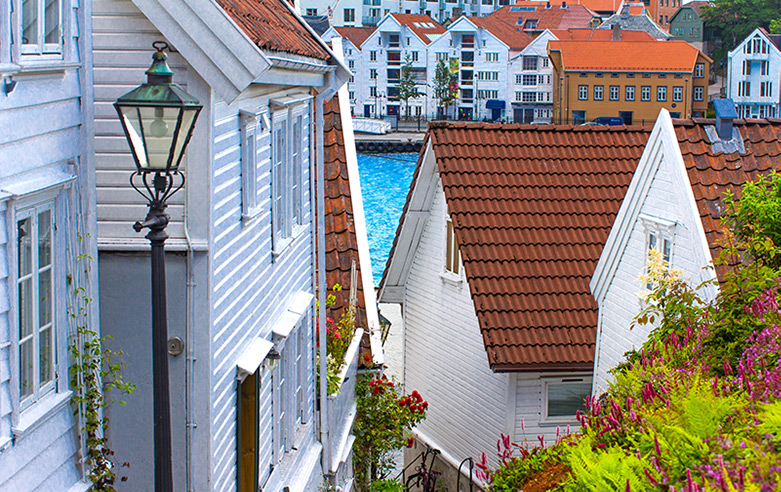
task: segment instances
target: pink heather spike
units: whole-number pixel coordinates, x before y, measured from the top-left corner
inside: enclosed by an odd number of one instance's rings
[[[625,490],[625,492],[631,492],[631,487],[629,478],[627,478]]]
[[[544,439],[542,435],[539,435],[537,436],[541,446],[542,447],[544,448]]]
[[[525,430],[525,425],[524,418],[521,418],[521,430]]]
[[[654,435],[654,445],[656,453],[658,457],[661,457],[661,452],[659,444],[657,435]]]

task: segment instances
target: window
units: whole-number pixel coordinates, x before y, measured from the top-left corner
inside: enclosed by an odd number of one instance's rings
[[[350,101],[354,101],[355,99],[355,92],[353,91],[349,91],[349,93],[348,97]]]
[[[683,91],[683,87],[681,86],[674,86],[673,89],[673,101],[678,102],[682,101],[683,99],[683,95],[682,97]]]
[[[620,87],[616,85],[611,85],[609,89],[609,99],[612,101],[618,101],[620,96],[619,97],[620,91]]]
[[[348,63],[348,67],[352,72],[355,68],[355,61],[353,60],[349,60]]]
[[[306,15],[309,16],[317,16],[317,8],[307,8],[306,11]]]
[[[497,81],[498,79],[499,72],[490,72],[481,71],[477,72],[477,79],[483,81],[481,80],[490,81]]]
[[[635,86],[626,86],[625,89],[625,100],[628,101],[634,101],[635,99]]]
[[[254,218],[260,211],[258,196],[258,148],[268,146],[269,134],[269,126],[267,114],[241,111],[240,115],[241,123],[241,163],[242,197],[242,219],[247,220]],[[258,139],[264,140],[264,144],[258,145]],[[265,122],[261,130],[257,128]]]
[[[760,83],[760,97],[771,97],[772,95],[772,82],[768,81],[765,81]]]
[[[272,234],[274,254],[278,255],[303,228],[303,185],[302,174],[308,167],[309,158],[308,153],[309,142],[308,127],[308,104],[299,104],[274,113],[271,147],[272,165],[271,187],[272,191]]]
[[[547,57],[543,57],[542,60],[542,66],[543,68],[547,68],[549,65],[549,60]]]
[[[585,411],[585,401],[591,392],[591,378],[587,377],[563,377],[561,378],[546,378],[544,381],[546,402],[544,420],[550,420],[573,421],[578,410]]]
[[[370,79],[373,80],[377,79],[377,69],[370,69]]]
[[[523,56],[522,65],[522,70],[537,70],[538,60],[537,62],[537,57],[533,56]]]
[[[750,82],[748,81],[741,81],[738,85],[738,96],[741,97],[749,97],[750,95]]]
[[[377,88],[376,86],[372,86],[371,88],[370,86],[370,97],[377,97]]]
[[[498,99],[498,91],[496,90],[478,90],[478,98],[481,99]]]
[[[372,62],[376,62],[377,60],[377,51],[370,51],[370,61]]]
[[[55,391],[55,315],[54,260],[55,250],[53,246],[54,224],[54,202],[50,201],[16,213],[16,242],[17,250],[16,287],[18,311],[18,352],[20,409],[25,409],[50,392]]]
[[[522,84],[523,76],[519,74],[516,74],[515,77],[515,83],[516,85],[520,85]]]
[[[761,61],[760,62],[760,75],[766,76],[769,72],[769,63],[767,60],[763,60]]]
[[[522,97],[522,102],[536,102],[536,98],[537,94],[536,92],[523,92]]]
[[[604,86],[600,85],[595,85],[594,87],[593,94],[593,98],[595,101],[599,101],[603,100],[604,92]]]
[[[641,86],[641,101],[650,101],[651,99],[651,87],[649,86]]]
[[[667,100],[667,87],[665,86],[657,86],[657,101],[659,102],[663,102]]]
[[[703,101],[703,97],[704,89],[702,86],[695,86],[693,90],[693,95],[694,101]]]
[[[525,86],[536,86],[537,84],[537,77],[534,75],[523,75],[523,79],[522,79],[524,87]]]
[[[693,78],[703,78],[704,76],[704,64],[702,63],[696,63],[695,66]]]
[[[498,62],[499,60],[499,53],[487,53],[485,54],[486,60],[486,62]]]
[[[441,61],[446,62],[448,61],[448,53],[444,52],[446,53],[438,52],[440,53],[436,53],[436,60],[437,62]]]
[[[751,61],[749,60],[744,60],[742,64],[742,75],[750,75],[751,73]]]
[[[460,255],[457,238],[456,238],[452,221],[449,217],[446,221],[446,238],[445,271],[454,274],[459,274],[460,262]]]
[[[419,61],[419,52],[417,51],[413,51],[411,54],[411,59],[414,63],[415,62]]]
[[[579,85],[578,88],[578,99],[581,100],[588,100],[588,86],[586,85]]]
[[[674,232],[675,223],[662,220],[641,215],[640,219],[646,234],[646,273],[648,266],[648,260],[650,259],[651,251],[658,251],[661,255],[663,261],[668,268],[672,258],[672,240]],[[654,287],[651,282],[646,282],[646,288],[651,291]]]
[[[544,84],[545,82],[545,75],[539,75],[538,78],[538,84]]]
[[[20,17],[22,38],[21,49],[21,54],[62,54],[62,43],[63,39],[62,26],[62,9],[61,0],[21,0]]]
[[[354,22],[355,20],[355,9],[351,8],[347,8],[343,9],[343,16],[344,22]]]

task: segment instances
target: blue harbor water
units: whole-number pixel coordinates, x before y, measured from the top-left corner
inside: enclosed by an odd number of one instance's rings
[[[402,153],[400,154],[358,154],[358,165],[364,205],[373,276],[376,285],[379,284],[397,228],[410,186],[418,155],[413,153]]]

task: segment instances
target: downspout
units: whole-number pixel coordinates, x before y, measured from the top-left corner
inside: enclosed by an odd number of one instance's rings
[[[316,123],[316,158],[317,174],[316,178],[317,196],[317,224],[318,292],[319,348],[320,358],[319,362],[320,374],[319,382],[320,392],[320,440],[323,446],[322,467],[324,473],[330,472],[330,455],[328,422],[327,361],[326,314],[325,310],[326,306],[325,238],[325,230],[324,221],[325,209],[324,205],[325,191],[324,181],[325,177],[324,166],[324,100],[333,93],[334,72],[329,72],[326,76],[325,89],[315,97]]]
[[[186,275],[185,332],[186,348],[185,371],[185,404],[186,426],[185,442],[186,452],[186,491],[194,492],[192,461],[193,456],[192,451],[193,430],[196,426],[193,421],[192,410],[193,404],[192,400],[195,356],[194,351],[193,322],[195,277],[194,279],[193,262],[194,250],[189,232],[188,216],[189,192],[191,187],[187,186],[184,191],[183,229],[187,247],[186,254]]]

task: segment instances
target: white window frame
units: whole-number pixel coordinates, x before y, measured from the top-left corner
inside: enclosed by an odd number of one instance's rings
[[[693,77],[696,78],[704,78],[704,63],[696,63],[694,69]]]
[[[21,55],[53,55],[58,57],[62,57],[65,32],[64,27],[64,17],[63,13],[65,0],[54,0],[57,4],[57,24],[59,31],[59,39],[57,43],[46,43],[44,31],[45,27],[46,6],[47,0],[26,0],[36,4],[37,6],[38,39],[34,42],[30,42],[24,43],[23,31],[24,13],[24,6],[25,0],[18,0],[15,6],[14,10],[18,12],[17,17],[18,35],[14,37],[19,41]]]
[[[676,222],[656,217],[641,214],[639,218],[641,223],[645,239],[644,250],[645,261],[644,262],[643,272],[647,274],[648,268],[648,263],[650,256],[650,251],[654,250],[662,252],[663,258],[668,263],[668,268],[672,265],[674,257],[674,243]],[[643,287],[649,292],[654,287],[647,282]]]
[[[592,376],[583,374],[573,374],[554,377],[547,377],[541,378],[542,388],[541,424],[549,424],[578,423],[574,413],[571,417],[567,416],[553,416],[549,415],[549,393],[552,386],[556,385],[581,384],[588,386],[588,395],[591,395],[592,381]],[[584,408],[585,406],[585,396],[584,398]]]
[[[588,85],[579,85],[578,88],[578,100],[584,101],[588,100]]]
[[[625,85],[625,100],[628,101],[634,101],[635,99],[635,86],[631,85],[627,85],[626,87]]]
[[[262,161],[258,156],[260,152],[259,145],[260,140],[270,140],[270,124],[267,112],[240,111],[241,137],[241,174],[242,196],[242,221],[252,221],[262,210],[258,194],[258,180],[260,176],[259,166]]]
[[[675,102],[681,102],[683,99],[683,87],[681,86],[673,86],[673,96],[672,100]]]
[[[442,274],[443,278],[453,281],[460,281],[461,277],[461,260],[460,251],[452,220],[449,216],[445,216],[445,221],[443,235],[444,241],[442,253],[443,255],[443,264]]]
[[[695,101],[703,101],[703,98],[704,90],[703,86],[694,86],[693,95],[694,102]]]

